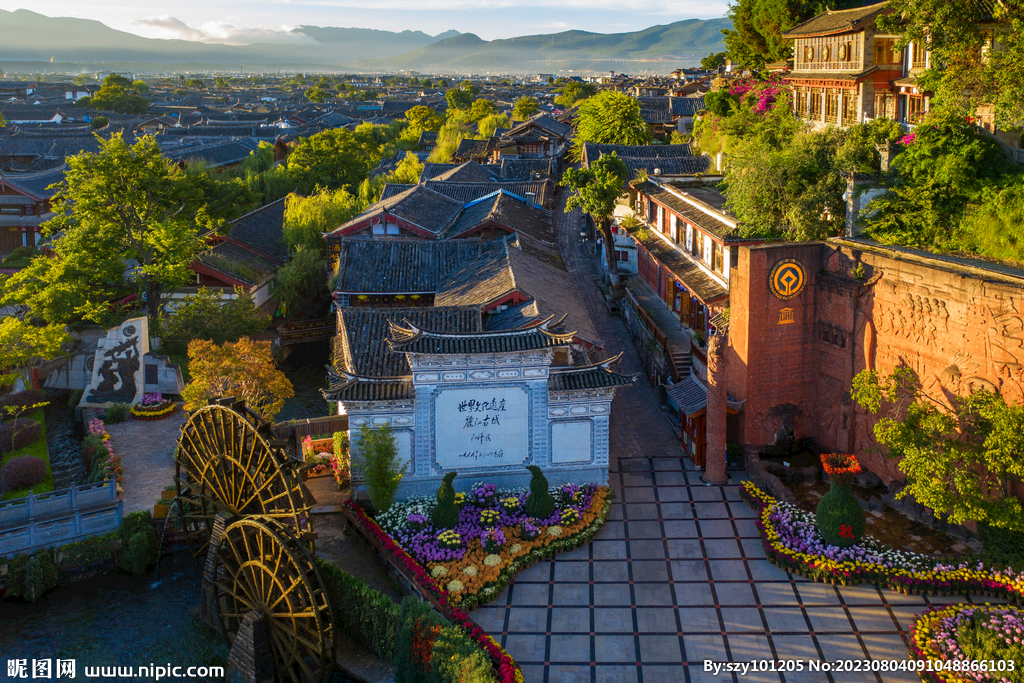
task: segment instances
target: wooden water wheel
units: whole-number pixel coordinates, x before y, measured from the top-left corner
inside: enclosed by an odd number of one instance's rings
[[[208,560],[205,577],[212,583],[214,598],[221,625],[230,645],[234,644],[244,621],[250,628],[238,646],[262,649],[272,655],[275,680],[281,683],[324,683],[333,672],[334,635],[331,606],[311,553],[288,527],[269,517],[254,516],[236,519],[215,532],[216,538]]]
[[[303,463],[288,458],[285,452],[285,442],[274,440],[268,425],[242,403],[231,399],[218,399],[193,413],[182,427],[176,454],[176,483],[180,518],[187,538],[197,560],[204,561],[215,515],[220,511],[241,517],[257,515],[275,519],[291,528],[299,538],[311,543],[314,538],[310,522],[311,502],[296,471]]]

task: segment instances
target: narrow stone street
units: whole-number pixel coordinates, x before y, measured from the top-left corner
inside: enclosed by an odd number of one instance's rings
[[[965,601],[963,597],[943,598],[900,595],[871,586],[833,587],[789,574],[766,561],[752,511],[739,497],[737,476],[726,486],[706,487],[678,444],[665,413],[659,410],[657,390],[642,376],[633,385],[616,393],[612,418],[610,483],[616,495],[610,518],[591,544],[534,566],[520,574],[496,600],[474,611],[473,617],[510,652],[522,666],[527,683],[694,683],[698,681],[840,681],[884,683],[919,680],[910,673],[827,673],[806,671],[807,660],[878,659],[906,661],[907,653],[902,637],[913,616],[936,604]],[[605,356],[624,352],[619,371],[640,372],[639,359],[623,325],[605,307],[592,278],[592,263],[579,236],[582,215],[561,213],[564,197],[556,209],[555,220],[562,255],[576,283],[578,299],[585,304],[605,344]],[[745,676],[705,671],[704,662],[741,662],[772,660],[803,660],[803,673],[752,672]]]

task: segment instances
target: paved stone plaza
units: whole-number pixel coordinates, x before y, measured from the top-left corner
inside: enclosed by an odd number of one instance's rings
[[[902,637],[914,616],[935,604],[966,599],[907,596],[868,586],[842,588],[811,582],[775,567],[766,560],[757,532],[753,510],[739,499],[738,485],[743,473],[734,473],[728,486],[705,487],[683,453],[650,383],[643,379],[617,393],[612,410],[610,483],[617,494],[609,520],[591,544],[522,571],[498,598],[471,615],[520,662],[527,683],[616,682],[655,683],[713,681],[918,681],[914,673],[750,674],[742,678],[703,672],[703,661],[742,662],[757,659],[839,660],[873,658],[908,659]],[[579,287],[578,297],[587,304],[608,355],[625,352],[619,371],[639,372],[639,361],[622,325],[606,312],[590,279],[591,265],[578,238],[580,214],[561,215],[559,206],[555,214],[563,256]]]
[[[175,465],[174,456],[181,427],[185,420],[185,413],[180,407],[164,420],[150,421],[139,421],[128,417],[124,422],[106,425],[116,455],[120,457],[122,466],[123,510],[125,514],[152,508],[165,488],[173,484]]]

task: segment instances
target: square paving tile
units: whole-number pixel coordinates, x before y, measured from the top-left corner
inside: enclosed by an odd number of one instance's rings
[[[720,538],[733,539],[737,537],[733,527],[731,520],[704,519],[698,514],[697,518],[700,530],[700,535],[705,539]]]
[[[707,501],[718,502],[724,500],[724,496],[719,487],[712,487],[704,485],[695,485],[690,487],[691,498],[695,501]],[[688,477],[699,482],[699,474],[688,474]]]
[[[649,561],[641,560],[635,560],[631,562],[633,577],[634,581],[668,581],[668,566],[666,562],[662,560],[653,560]]]
[[[559,664],[552,664],[548,669],[548,680],[554,682],[554,681],[570,683],[591,683],[591,673],[590,666],[571,665]],[[536,678],[531,678],[526,676],[526,672],[524,669],[524,679],[525,683],[543,683],[543,671],[540,672],[540,676]]]
[[[554,580],[557,582],[565,582],[586,581],[590,581],[590,562],[580,561],[562,561],[560,557],[555,564]],[[517,581],[520,575],[516,575]]]
[[[874,659],[906,659],[906,647],[901,637],[897,634],[862,634],[862,639],[870,657]]]
[[[803,611],[798,607],[764,607],[763,612],[767,621],[769,629],[774,635],[775,632],[796,633],[807,633],[810,629],[806,622]]]
[[[760,560],[756,560],[747,559],[747,566],[754,581],[788,581],[788,576],[787,572],[772,564],[766,559]]]
[[[899,626],[908,631],[911,623],[915,620],[917,616],[928,610],[926,606],[895,605],[890,608]]]
[[[594,610],[595,633],[634,633],[634,628],[632,614],[631,608],[598,606]]]
[[[721,633],[722,628],[718,616],[718,610],[713,607],[705,607],[687,606],[678,608],[682,632],[687,633]]]
[[[687,488],[682,486],[659,486],[657,489],[657,499],[661,502],[675,502],[688,501],[689,497],[687,492]]]
[[[790,606],[798,604],[794,586],[788,582],[784,583],[758,583],[756,586],[758,596],[762,605],[775,605]]]
[[[630,635],[598,635],[594,637],[595,645],[596,661],[609,663],[622,662],[637,662],[637,657],[634,636]]]
[[[755,520],[749,519],[736,519],[734,522],[738,535],[743,538],[759,538],[759,532]]]
[[[883,606],[871,607],[854,607],[848,608],[857,629],[860,633],[869,632],[898,632],[899,629],[888,612]]]
[[[662,518],[666,520],[686,520],[693,519],[693,513],[690,503],[674,503],[666,502],[660,504],[661,514]]]
[[[674,458],[652,458],[652,465],[654,470],[677,471],[682,470],[683,462],[683,458],[678,457]]]
[[[546,606],[548,603],[549,591],[549,584],[525,583],[519,583],[517,582],[512,585],[512,605],[541,606]]]
[[[708,565],[712,578],[717,581],[734,580],[740,580],[744,581],[748,580],[747,570],[746,566],[742,560],[709,560]]]
[[[626,547],[624,541],[608,540],[594,540],[591,544],[592,551],[594,559],[626,559]]]
[[[743,538],[740,544],[743,550],[744,557],[751,559],[764,559],[766,556],[761,540],[758,538]]]
[[[595,668],[595,679],[596,683],[636,683],[638,679],[637,669],[635,665],[597,665]],[[561,679],[549,678],[551,682],[559,681]]]
[[[660,583],[634,583],[635,605],[657,606],[672,605],[672,592],[671,588],[668,584]]]
[[[594,581],[607,582],[629,582],[629,569],[628,564],[624,561],[595,561],[593,564]]]
[[[704,542],[705,553],[708,558],[739,558],[743,557],[739,543],[733,539],[705,539]]]
[[[709,583],[675,583],[675,590],[677,605],[682,606],[715,606],[715,601]]]
[[[715,583],[715,591],[720,605],[754,605],[755,603],[752,590],[749,583]]]
[[[521,665],[525,683],[542,683],[544,680],[544,672],[545,668],[543,664],[532,664]],[[586,679],[581,678],[582,674],[570,674],[566,680],[572,683],[589,683],[589,672]]]
[[[536,663],[545,661],[546,636],[542,635],[524,634],[510,634],[506,638],[504,648],[518,663]]]
[[[516,582],[546,582],[550,581],[551,573],[551,561],[542,561],[515,574],[515,578]]]
[[[682,663],[680,640],[677,635],[663,636],[640,634],[639,639],[640,643],[641,661],[646,662],[669,664],[674,663]]]
[[[634,487],[630,488],[623,488],[622,493],[623,499],[628,503],[649,503],[655,501],[655,494],[653,488],[649,487]]]
[[[553,605],[580,606],[590,605],[590,586],[586,584],[561,584],[555,583],[553,593]]]
[[[667,541],[668,553],[669,558],[690,559],[701,559],[705,556],[699,539],[679,539],[671,538]]]
[[[476,609],[472,615],[473,620],[477,622],[481,627],[491,635],[500,634],[504,629],[506,610],[505,606],[485,606]]]
[[[696,522],[689,520],[665,520],[663,524],[666,538],[673,539],[694,539],[698,538],[698,532]]]
[[[551,635],[550,640],[550,662],[587,662],[591,661],[590,635]]]
[[[819,683],[825,679],[821,671],[811,672],[807,662],[821,660],[812,637],[804,635],[773,635],[772,640],[779,660],[799,661],[803,663],[803,671],[785,671],[786,683]]]
[[[632,603],[628,584],[623,584],[614,583],[610,584],[594,584],[593,588],[594,592],[594,604],[602,606],[630,606]]]
[[[664,542],[660,540],[629,540],[630,556],[633,559],[661,559],[665,558],[665,549]]]
[[[626,506],[626,515],[629,520],[656,520],[659,518],[658,505],[651,503],[631,503]]]
[[[822,651],[824,661],[835,661],[839,659],[865,659],[865,654],[858,641],[851,633],[844,634],[818,635],[814,636]],[[905,648],[899,652],[901,658],[905,656]]]
[[[722,635],[684,635],[684,641],[685,655],[688,662],[702,664],[704,660],[710,660],[716,662],[723,662],[728,661]]]
[[[509,609],[508,632],[522,633],[537,632],[543,633],[547,631],[547,622],[548,610],[545,608],[535,608],[513,607]]]
[[[629,539],[660,539],[664,536],[660,521],[654,520],[631,520],[629,522]]]
[[[766,636],[762,634],[749,634],[735,635],[729,634],[727,638],[729,644],[731,660],[737,662],[743,662],[755,660],[770,660],[774,658]]]
[[[762,623],[760,612],[757,608],[733,608],[721,607],[722,620],[726,631],[730,633],[737,632],[758,632],[763,633],[765,629]]]
[[[742,502],[728,502],[728,508],[731,516],[737,519],[756,519],[757,515],[756,511],[754,509]]]
[[[676,612],[672,607],[638,607],[636,611],[638,632],[642,634],[647,633],[677,633]]]
[[[640,471],[638,472],[625,472],[621,474],[623,484],[628,487],[640,486],[641,487],[649,487],[654,484],[654,475],[649,471]]]
[[[706,562],[695,558],[694,560],[675,560],[668,562],[671,568],[673,580],[678,582],[681,581],[708,581],[709,577]]]
[[[813,629],[817,633],[852,633],[852,627],[844,609],[840,607],[816,606],[805,606],[805,609]]]
[[[655,481],[659,486],[672,485],[686,485],[687,483],[685,476],[681,471],[663,471],[655,473]]]
[[[829,584],[818,583],[814,582],[797,584],[797,591],[803,604],[808,605],[839,605],[839,599],[836,594],[835,587]]]
[[[623,519],[624,508],[624,504],[621,502],[613,502],[613,503],[609,512],[608,521],[615,521]]]
[[[875,586],[866,584],[851,586],[842,586],[838,588],[844,602],[848,605],[867,605],[880,606],[883,604],[881,595]]]
[[[568,607],[553,607],[551,611],[551,631],[556,632],[579,633],[590,633],[590,608]]]
[[[686,680],[684,671],[685,667],[680,664],[667,666],[665,665],[648,665],[645,663],[641,669],[643,676],[644,683],[679,683]]]
[[[602,540],[620,539],[625,538],[624,522],[620,521],[606,521],[595,536],[595,540]]]

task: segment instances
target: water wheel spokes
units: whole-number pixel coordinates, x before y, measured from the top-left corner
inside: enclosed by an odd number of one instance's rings
[[[278,681],[294,683],[324,683],[332,670],[334,639],[330,604],[311,554],[289,527],[272,518],[256,516],[237,519],[226,527],[216,548],[212,573],[215,600],[223,629],[231,644],[248,613],[255,612],[265,623]]]

